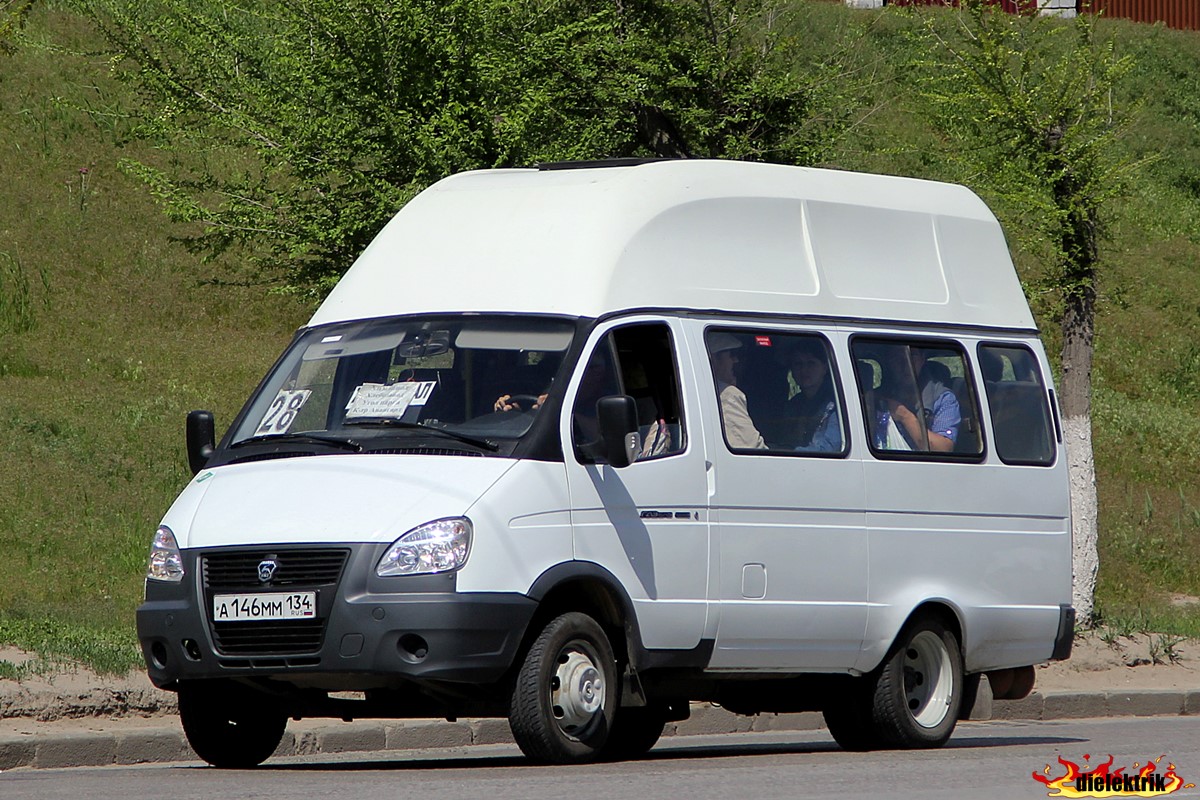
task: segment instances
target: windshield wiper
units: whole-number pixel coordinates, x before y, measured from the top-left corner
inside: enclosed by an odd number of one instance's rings
[[[306,433],[285,433],[281,434],[270,434],[255,436],[243,439],[230,445],[230,449],[252,444],[283,442],[314,442],[331,445],[355,452],[361,452],[364,448],[359,442],[350,439]]]
[[[420,423],[408,422],[390,418],[373,418],[342,422],[344,426],[369,426],[392,427],[419,430],[444,436],[494,452],[499,451],[499,446],[492,441],[425,425]]]

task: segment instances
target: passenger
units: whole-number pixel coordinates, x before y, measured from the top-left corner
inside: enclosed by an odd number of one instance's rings
[[[926,450],[940,452],[953,452],[961,419],[959,400],[947,386],[950,371],[940,363],[927,361],[924,351],[918,348],[893,347],[888,349],[884,385],[880,387],[882,397],[878,405],[875,443],[878,448],[896,450]],[[912,377],[915,372],[920,390],[920,404],[924,419],[917,416],[917,386],[913,385]],[[905,348],[911,352],[911,364],[904,357]]]
[[[986,382],[998,382],[1004,380],[1005,362],[1002,356],[995,352],[994,348],[988,347],[980,348],[979,356],[980,358],[980,367]]]
[[[797,419],[796,436],[791,440],[796,442],[795,450],[805,452],[834,452],[842,450],[842,437],[836,397],[829,371],[828,355],[820,342],[814,339],[803,339],[794,344],[789,355],[790,372],[800,391],[789,400],[789,416]]]
[[[917,372],[922,393],[922,403],[925,413],[930,449],[942,452],[952,452],[958,439],[959,427],[962,421],[960,401],[951,388],[952,378],[949,368],[941,362],[927,360],[924,350],[914,349],[913,354],[914,368]]]
[[[733,335],[726,333],[717,333],[708,338],[709,352],[713,373],[717,383],[717,391],[725,434],[731,449],[766,449],[765,441],[748,413],[746,396],[736,385],[735,365],[739,362],[735,351],[741,347],[741,343]]]

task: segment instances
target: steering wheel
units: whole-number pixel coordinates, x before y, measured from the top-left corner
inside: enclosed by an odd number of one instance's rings
[[[508,396],[507,404],[517,406],[516,410],[527,412],[535,410],[534,407],[538,402],[540,396],[533,394],[513,394]]]

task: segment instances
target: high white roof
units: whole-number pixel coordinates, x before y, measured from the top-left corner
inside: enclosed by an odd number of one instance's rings
[[[522,169],[467,172],[441,180],[407,203],[367,248],[313,316],[310,325],[370,317],[433,312],[528,312],[592,317],[633,308],[672,308],[825,316],[1031,329],[1035,327],[998,223],[984,203],[966,187],[897,177],[731,161],[673,160],[631,166],[544,170]]]

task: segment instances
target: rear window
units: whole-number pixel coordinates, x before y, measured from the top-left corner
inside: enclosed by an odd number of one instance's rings
[[[996,451],[1001,460],[1009,464],[1050,465],[1054,463],[1056,451],[1048,393],[1033,353],[1025,346],[980,344],[979,356],[992,423]]]

